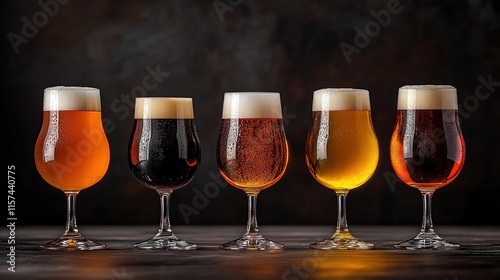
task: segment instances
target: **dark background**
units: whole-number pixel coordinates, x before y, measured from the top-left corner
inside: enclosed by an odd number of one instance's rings
[[[212,1],[92,1],[74,0],[60,6],[44,19],[38,1],[3,1],[2,81],[5,103],[6,142],[5,164],[16,166],[16,215],[20,224],[64,224],[66,212],[63,192],[47,184],[37,173],[33,158],[33,149],[42,121],[43,88],[58,85],[94,86],[101,89],[102,115],[106,121],[112,159],[106,176],[96,185],[79,193],[77,207],[79,224],[157,224],[159,219],[158,195],[137,182],[128,168],[127,147],[133,121],[133,107],[126,101],[140,90],[148,67],[169,73],[145,96],[182,96],[194,98],[195,119],[202,148],[202,164],[192,183],[173,193],[171,210],[172,224],[245,224],[247,207],[244,191],[230,187],[220,188],[202,209],[187,220],[181,215],[180,205],[192,207],[195,193],[217,183],[209,174],[218,174],[215,153],[224,91],[280,91],[285,118],[285,128],[291,152],[288,168],[282,180],[259,195],[258,214],[260,224],[334,224],[336,219],[336,202],[334,192],[318,184],[308,172],[304,157],[305,141],[311,115],[312,91],[326,87],[353,87],[369,89],[371,98],[373,123],[380,143],[380,159],[377,171],[366,184],[350,192],[348,200],[348,219],[351,224],[419,224],[421,220],[421,197],[418,191],[401,183],[391,183],[392,169],[389,158],[389,140],[394,126],[398,88],[406,84],[450,84],[457,87],[459,104],[467,104],[461,115],[461,124],[467,146],[465,167],[455,181],[435,193],[433,204],[434,224],[500,224],[500,190],[497,177],[500,170],[499,131],[500,85],[490,87],[491,94],[481,100],[475,97],[475,88],[481,84],[479,77],[500,81],[500,9],[498,1],[400,1],[401,12],[395,15],[363,45],[355,44],[356,27],[363,29],[375,19],[371,11],[387,10],[387,1],[242,1],[219,16]],[[343,42],[358,48],[348,62],[339,46]],[[23,18],[32,23],[34,15],[40,27],[28,34]],[[23,36],[26,40],[14,47],[8,35]],[[481,94],[489,92],[483,86]]]

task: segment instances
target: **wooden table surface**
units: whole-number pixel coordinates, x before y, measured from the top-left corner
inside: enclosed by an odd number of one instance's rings
[[[245,226],[173,226],[174,233],[182,239],[199,245],[199,249],[194,251],[143,250],[132,248],[132,244],[152,237],[157,232],[157,226],[79,226],[80,232],[87,238],[107,245],[107,249],[96,251],[80,251],[66,252],[41,250],[39,245],[58,237],[65,228],[61,226],[18,226],[15,231],[15,272],[10,272],[5,260],[9,247],[5,238],[9,233],[6,228],[2,229],[2,268],[0,274],[0,279],[135,279],[287,279],[291,280],[316,279],[439,279],[443,280],[484,279],[500,279],[500,227],[458,226],[435,226],[437,233],[445,239],[462,244],[461,250],[445,251],[409,251],[392,249],[392,244],[414,237],[418,232],[420,226],[350,226],[351,231],[358,239],[376,244],[374,250],[358,251],[322,251],[309,249],[308,244],[324,239],[333,233],[334,226],[259,226],[262,234],[271,239],[285,244],[285,250],[277,252],[251,251],[234,252],[218,249],[220,244],[241,237]]]

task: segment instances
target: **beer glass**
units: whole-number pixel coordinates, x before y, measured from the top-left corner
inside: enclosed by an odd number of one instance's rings
[[[307,165],[312,176],[322,185],[333,190],[336,194],[338,203],[338,213],[336,231],[332,236],[324,240],[310,245],[314,249],[372,249],[374,245],[355,239],[349,231],[346,218],[346,197],[349,191],[362,185],[372,176],[377,166],[379,157],[379,150],[378,141],[372,125],[369,92],[362,89],[338,88],[328,88],[315,91],[313,95],[312,118],[307,138],[305,152]]]
[[[465,153],[465,145],[458,118],[458,110],[456,88],[446,85],[418,85],[414,86],[404,86],[399,89],[396,122],[390,144],[390,157],[393,168],[398,177],[406,184],[419,190],[423,197],[423,215],[421,231],[415,238],[394,245],[399,249],[447,249],[460,248],[459,244],[450,243],[440,238],[434,231],[431,213],[431,199],[434,191],[452,182],[460,172],[464,163]]]
[[[222,121],[216,149],[218,167],[225,180],[233,186],[244,191],[248,198],[248,211],[247,230],[241,238],[221,245],[220,249],[231,250],[278,250],[283,249],[284,245],[270,240],[263,237],[258,228],[256,210],[256,202],[259,192],[275,184],[284,174],[288,161],[288,147],[283,124],[280,97],[280,93],[264,92],[231,92],[224,95]]]
[[[36,167],[42,178],[48,183],[64,192],[67,199],[67,216],[66,229],[63,235],[57,239],[42,245],[44,249],[58,250],[62,249],[77,250],[87,250],[104,249],[106,245],[97,243],[87,239],[80,234],[77,228],[75,210],[76,195],[82,190],[92,186],[102,179],[108,168],[110,157],[109,145],[102,124],[101,116],[100,93],[99,89],[86,87],[65,87],[59,86],[46,88],[44,92],[43,109],[43,123],[35,145],[34,155]]]
[[[138,181],[145,186],[157,191],[160,197],[161,209],[160,227],[158,233],[151,239],[134,244],[134,248],[149,249],[190,250],[197,249],[197,245],[188,243],[175,236],[171,228],[169,213],[169,201],[173,191],[187,185],[193,178],[199,167],[201,157],[200,144],[194,122],[192,98],[158,97],[136,98],[134,124],[129,143],[128,161],[133,174]]]

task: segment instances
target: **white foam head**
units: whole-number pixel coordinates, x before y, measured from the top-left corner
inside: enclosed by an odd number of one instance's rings
[[[457,100],[456,88],[449,85],[409,85],[399,88],[398,101],[397,110],[404,110],[427,109],[429,110],[434,109],[442,110],[443,109],[458,109]]]
[[[44,93],[43,110],[46,111],[78,110],[95,111],[101,111],[100,96],[100,89],[89,87],[82,87],[72,86],[70,87],[60,86],[45,88]]]
[[[320,89],[315,91],[313,95],[313,111],[327,111],[350,110],[369,110],[372,108],[370,106],[369,91],[363,89],[345,88],[326,88],[324,89]]]
[[[275,92],[229,92],[224,95],[222,119],[241,118],[277,118],[281,119],[282,117],[280,94]]]
[[[194,119],[194,115],[192,103],[192,98],[168,97],[137,97],[135,105],[135,119]]]

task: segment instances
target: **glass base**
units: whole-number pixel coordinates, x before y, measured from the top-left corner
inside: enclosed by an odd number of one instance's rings
[[[341,249],[348,250],[362,250],[373,249],[374,245],[370,243],[363,242],[355,238],[349,233],[336,233],[332,236],[322,241],[316,243],[310,244],[310,248],[314,249],[329,250]]]
[[[155,249],[176,250],[195,250],[199,247],[195,244],[191,244],[185,241],[181,240],[173,234],[169,236],[156,236],[148,240],[134,244],[133,247],[140,249]]]
[[[106,245],[97,243],[93,241],[89,240],[85,238],[80,234],[74,235],[64,235],[57,239],[40,246],[44,249],[53,250],[96,250],[105,249]]]
[[[427,249],[438,250],[442,249],[446,250],[451,249],[460,249],[460,245],[455,243],[451,243],[441,238],[436,234],[429,234],[421,233],[414,238],[394,245],[394,248],[399,249],[415,250],[422,249]]]
[[[261,251],[268,250],[280,250],[284,249],[284,245],[280,243],[275,242],[265,238],[261,234],[257,235],[245,235],[242,237],[233,241],[220,245],[220,248],[226,250],[257,250]]]

